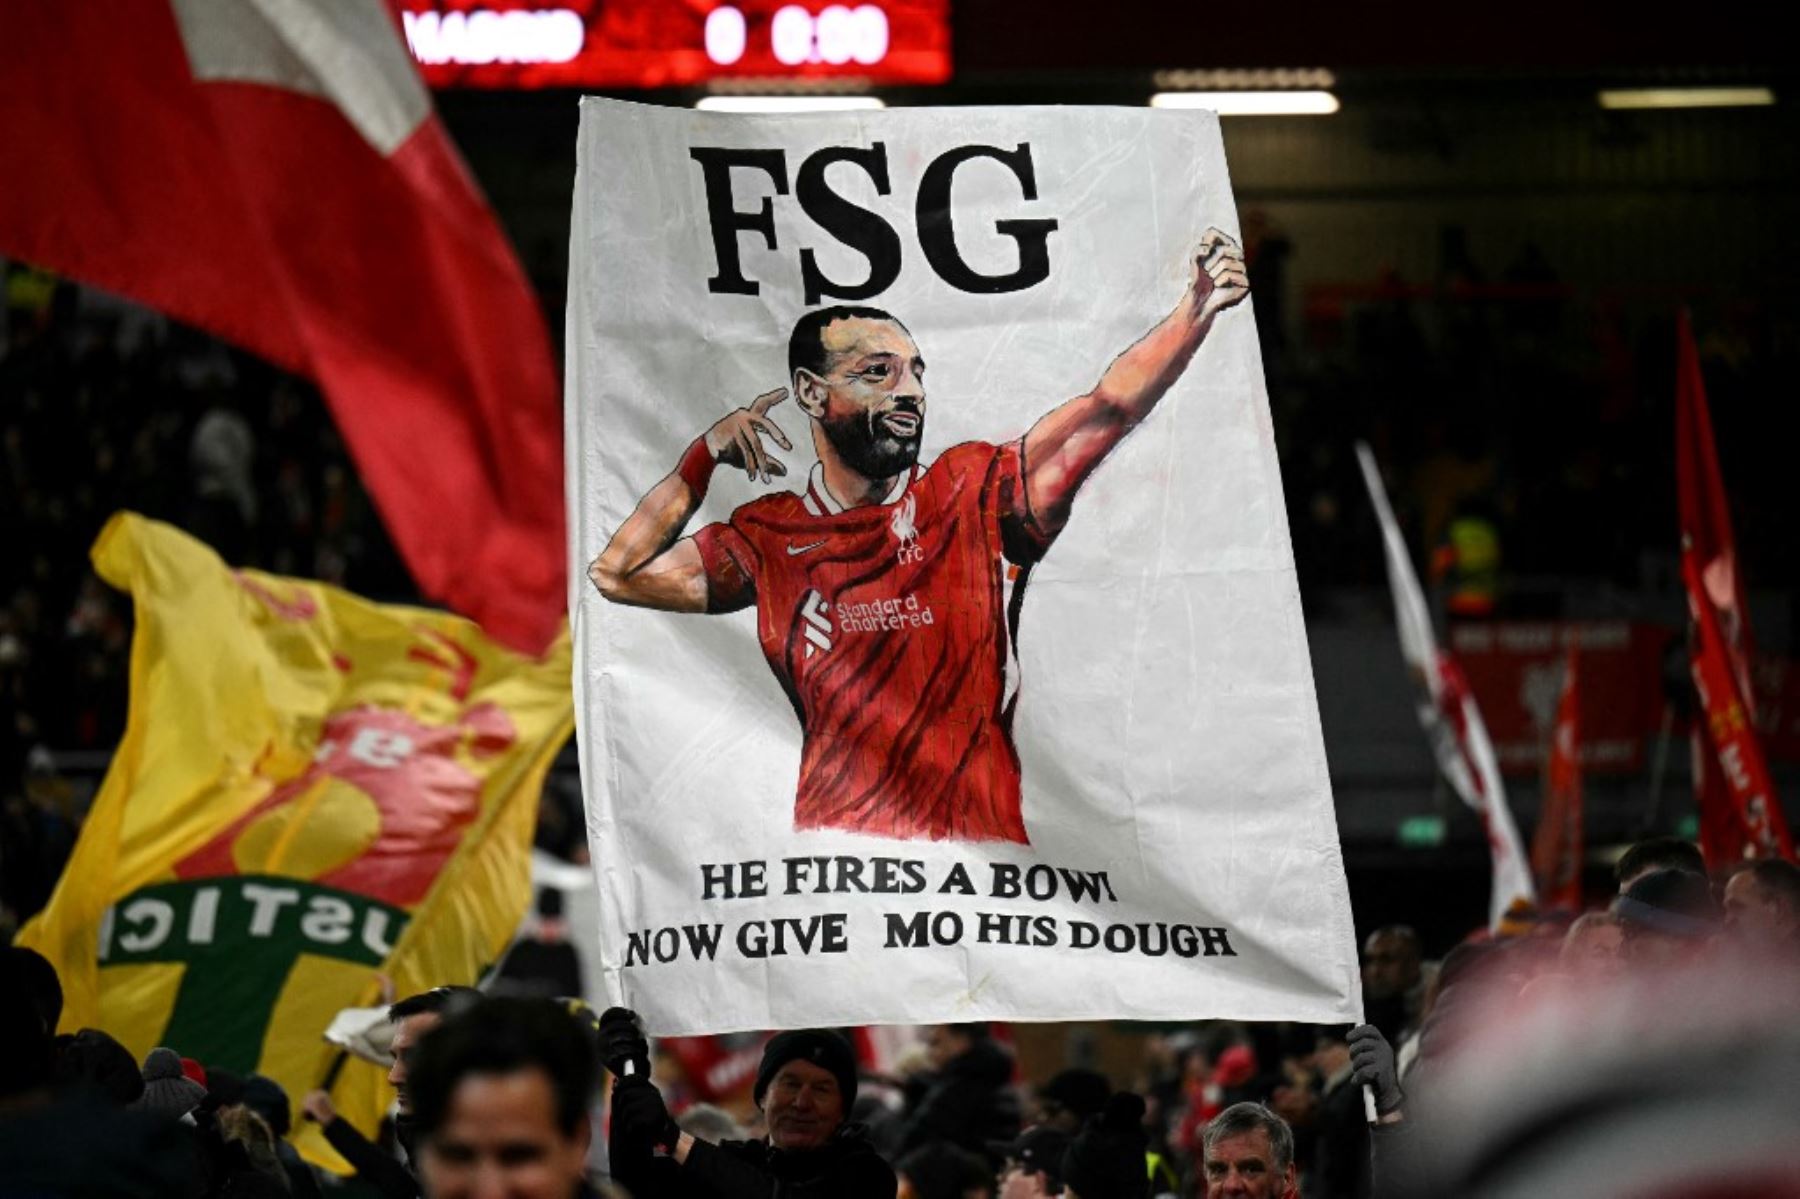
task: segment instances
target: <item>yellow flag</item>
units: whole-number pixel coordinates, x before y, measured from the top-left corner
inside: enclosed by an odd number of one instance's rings
[[[529,901],[529,852],[543,776],[573,727],[567,633],[538,661],[491,644],[471,622],[443,612],[371,603],[326,585],[228,568],[208,547],[174,528],[125,512],[109,521],[91,551],[96,571],[135,599],[128,727],[50,904],[19,936],[58,966],[66,993],[62,1028],[103,1027],[140,1056],[161,1044],[208,1065],[272,1076],[295,1100],[320,1082],[337,1053],[320,1035],[340,1008],[377,1002],[377,973],[389,974],[400,996],[447,984],[468,984],[503,951]],[[376,1067],[354,1062],[334,1089],[341,1113],[369,1133],[390,1097]],[[333,1164],[318,1130],[305,1126],[295,1137],[310,1157]]]

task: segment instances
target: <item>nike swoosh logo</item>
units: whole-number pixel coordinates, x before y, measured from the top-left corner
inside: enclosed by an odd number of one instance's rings
[[[826,544],[826,539],[821,540],[801,546],[789,545],[786,549],[786,553],[790,556],[795,556],[806,553],[810,551]]]

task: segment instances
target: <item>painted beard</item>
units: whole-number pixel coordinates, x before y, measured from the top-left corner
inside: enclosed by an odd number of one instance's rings
[[[913,467],[918,460],[923,428],[923,415],[913,404],[903,401],[891,409],[857,413],[835,421],[824,420],[820,422],[828,439],[844,462],[862,476],[871,480],[889,478]],[[885,418],[891,415],[912,416],[914,428],[910,435],[901,435],[891,428]]]

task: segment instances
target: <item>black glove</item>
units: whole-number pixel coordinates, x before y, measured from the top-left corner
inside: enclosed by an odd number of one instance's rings
[[[620,1078],[626,1078],[626,1064],[632,1064],[632,1076],[649,1080],[649,1046],[639,1026],[635,1013],[626,1008],[608,1008],[600,1018],[598,1031],[599,1059],[611,1073]]]
[[[647,1077],[634,1076],[621,1079],[614,1089],[612,1099],[612,1136],[642,1141],[672,1152],[680,1135],[680,1130],[670,1115],[659,1091]]]
[[[1371,1087],[1374,1092],[1377,1112],[1385,1116],[1399,1110],[1403,1102],[1403,1095],[1399,1083],[1394,1050],[1381,1032],[1371,1025],[1362,1025],[1351,1030],[1347,1037],[1353,1066],[1352,1081]]]

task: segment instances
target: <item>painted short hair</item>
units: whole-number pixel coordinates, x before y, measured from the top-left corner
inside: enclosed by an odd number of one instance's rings
[[[828,370],[827,353],[823,343],[823,333],[834,321],[852,319],[887,321],[906,329],[905,324],[886,311],[874,307],[840,305],[830,306],[805,313],[796,322],[790,336],[788,356],[788,374],[790,381],[802,370],[821,376]]]

